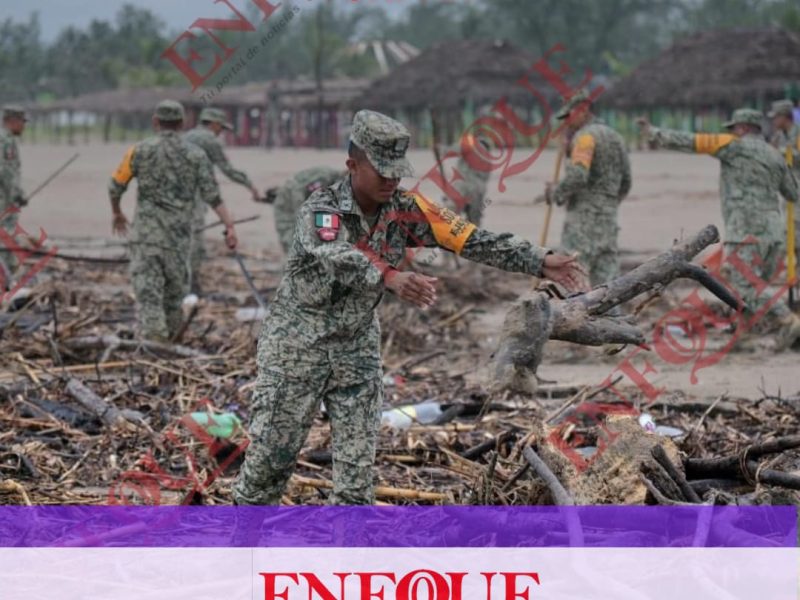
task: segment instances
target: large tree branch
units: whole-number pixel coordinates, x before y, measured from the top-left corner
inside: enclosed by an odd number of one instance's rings
[[[548,339],[568,341],[584,345],[600,345],[610,343],[644,344],[645,337],[629,317],[602,316],[619,305],[655,288],[662,288],[676,279],[687,278],[697,281],[728,305],[737,310],[744,309],[739,302],[718,280],[702,268],[689,262],[705,248],[719,240],[719,232],[712,224],[695,235],[627,273],[586,293],[561,300],[552,300],[543,292],[534,292],[517,301],[507,313],[495,359],[493,388],[523,392],[535,391],[535,374],[543,356],[544,345]]]

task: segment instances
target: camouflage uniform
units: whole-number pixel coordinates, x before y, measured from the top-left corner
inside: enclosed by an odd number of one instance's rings
[[[772,280],[777,271],[781,259],[785,258],[785,229],[780,210],[779,193],[789,200],[797,197],[797,185],[782,156],[759,135],[746,135],[741,137],[731,134],[690,133],[665,129],[651,128],[651,141],[663,148],[711,155],[721,162],[721,205],[725,229],[724,247],[727,255],[734,251],[764,282]],[[729,281],[752,311],[756,312],[770,296],[765,292],[760,294],[740,271],[730,268]],[[729,127],[736,123],[752,123],[760,126],[762,116],[760,112],[749,109],[741,109],[734,112],[733,120],[725,125]],[[783,302],[777,302],[769,312],[782,321],[790,312]]]
[[[274,207],[275,224],[284,253],[288,254],[292,242],[297,214],[300,207],[311,194],[319,189],[328,187],[344,177],[347,172],[327,167],[313,167],[299,172],[291,178],[278,190],[275,198]]]
[[[221,203],[219,189],[213,175],[213,167],[203,151],[182,139],[179,133],[174,131],[163,131],[157,135],[134,146],[129,150],[111,179],[109,193],[112,200],[121,198],[134,176],[138,181],[138,195],[130,242],[131,276],[137,302],[140,333],[145,338],[168,341],[179,329],[181,322],[181,303],[189,288],[189,253],[191,248],[194,204],[197,198],[214,208]],[[166,102],[161,104],[156,115],[169,116],[182,109],[178,103]],[[162,120],[179,120],[174,117]]]
[[[614,278],[619,274],[618,239],[618,205],[629,193],[631,186],[631,173],[629,160],[622,136],[596,118],[592,117],[571,137],[567,153],[569,159],[564,177],[553,192],[553,201],[559,205],[566,205],[566,214],[561,240],[562,247],[568,252],[577,252],[589,273],[592,286],[600,285]],[[558,118],[563,119],[589,97],[585,94],[576,94],[558,113]]]
[[[464,148],[460,145],[449,150],[459,155],[454,169],[462,175],[464,179],[459,179],[452,184],[460,196],[458,199],[444,198],[445,207],[455,208],[459,204],[463,204],[460,211],[466,216],[467,220],[475,224],[480,225],[486,204],[486,193],[491,171],[476,169],[466,160]],[[477,142],[471,134],[465,141],[468,146]]]
[[[184,134],[185,140],[200,147],[206,154],[212,163],[217,167],[232,181],[250,189],[253,185],[247,174],[234,168],[229,162],[219,138],[209,129],[202,124]],[[191,257],[191,271],[194,276],[198,272],[206,253],[203,241],[203,234],[199,233],[194,236]],[[227,120],[224,113],[217,109],[205,109],[201,112],[199,120],[203,122],[219,122],[227,129],[234,129]],[[208,204],[198,197],[195,204],[193,228],[196,232],[205,225]]]
[[[258,375],[252,403],[251,443],[233,492],[237,504],[278,504],[317,410],[323,400],[330,416],[333,442],[333,503],[361,504],[374,502],[372,467],[383,396],[379,328],[376,309],[384,293],[384,272],[401,264],[407,247],[444,247],[468,259],[508,270],[540,276],[546,251],[515,236],[486,232],[422,197],[400,190],[380,209],[375,227],[370,229],[346,178],[333,187],[317,191],[301,206],[284,277],[263,326],[258,347]],[[409,176],[412,172],[405,156],[409,135],[404,126],[386,116],[362,110],[355,116],[351,140],[366,152],[371,164],[386,178]]]
[[[0,227],[13,237],[18,221],[19,213],[17,209],[27,204],[20,182],[21,176],[21,162],[16,137],[4,127],[0,126]],[[17,267],[17,260],[15,255],[6,248],[0,254],[0,291],[10,284],[9,279]],[[17,107],[4,107],[3,116],[20,116],[24,119],[24,111]]]
[[[800,124],[794,123],[788,131],[776,130],[773,134],[770,141],[779,151],[787,163],[791,162],[795,179],[800,188]],[[771,118],[777,114],[783,114],[793,119],[793,105],[790,99],[773,103],[771,112],[767,115]],[[796,256],[800,256],[800,215],[795,208],[795,238]]]

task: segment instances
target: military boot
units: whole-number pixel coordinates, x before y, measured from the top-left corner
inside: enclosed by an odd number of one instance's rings
[[[800,339],[800,317],[792,313],[780,319],[780,328],[776,334],[775,339],[775,352],[781,352],[791,349],[794,344]]]

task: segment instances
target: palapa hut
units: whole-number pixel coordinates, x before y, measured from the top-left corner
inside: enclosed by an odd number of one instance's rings
[[[100,91],[33,107],[33,120],[50,126],[51,135],[58,138],[64,129],[70,143],[82,132],[87,142],[92,126],[97,123],[101,124],[103,141],[125,141],[130,134],[141,136],[150,130],[153,111],[158,102],[167,98],[179,101],[185,106],[187,114],[187,128],[195,125],[200,112],[205,105],[199,92],[194,94],[187,88],[150,87]],[[227,132],[227,143],[234,145],[258,145],[265,141],[264,112],[266,101],[266,92],[264,84],[249,84],[244,86],[228,86],[214,96],[213,104],[227,112],[229,117],[236,127],[235,132]]]
[[[267,86],[268,115],[267,120],[267,146],[315,147],[341,147],[353,114],[351,106],[355,98],[362,94],[371,81],[367,79],[344,78],[323,81],[320,90],[314,80],[304,78],[292,80],[281,80],[270,82]]]
[[[100,128],[102,141],[125,141],[129,138],[139,138],[150,132],[153,109],[159,101],[168,98],[180,101],[187,110],[187,127],[195,126],[202,109],[208,104],[225,110],[235,127],[235,132],[225,132],[227,144],[247,146],[340,146],[342,134],[352,115],[351,102],[368,86],[369,80],[342,78],[323,82],[321,93],[313,81],[305,79],[264,83],[252,83],[239,86],[231,85],[218,89],[200,89],[193,93],[186,87],[155,87],[101,91],[29,107],[36,129],[46,129],[52,141],[60,141],[63,135],[70,144],[81,138],[88,143],[93,131]],[[321,119],[322,127],[316,126]]]
[[[517,82],[530,71],[537,57],[503,40],[458,40],[439,43],[425,50],[416,57],[397,67],[389,75],[374,81],[358,99],[355,108],[367,108],[392,113],[402,112],[404,120],[410,124],[418,143],[426,138],[421,130],[425,129],[428,111],[438,116],[443,128],[442,142],[450,143],[460,134],[464,126],[464,113],[473,113],[478,109],[495,103],[505,96],[511,104],[532,112],[536,104],[535,96]],[[546,98],[551,98],[554,91],[550,85],[531,76],[531,81]]]
[[[721,31],[707,31],[685,37],[657,56],[644,62],[600,98],[605,106],[626,111],[655,111],[659,109],[685,110],[694,116],[704,113],[715,112],[726,114],[735,107],[747,105],[764,109],[771,100],[784,97],[789,87],[800,82],[800,34],[777,29],[734,29]]]

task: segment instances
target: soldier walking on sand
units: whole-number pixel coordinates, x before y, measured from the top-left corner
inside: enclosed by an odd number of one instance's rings
[[[218,168],[232,181],[248,188],[251,192],[254,201],[260,202],[259,193],[246,173],[234,168],[229,161],[219,138],[220,133],[224,130],[233,130],[233,127],[222,110],[214,108],[205,108],[200,113],[198,126],[183,135],[186,140],[198,146],[205,152],[212,164]],[[203,235],[200,230],[204,227],[209,205],[200,198],[196,198],[193,227],[195,232],[191,254],[191,289],[196,293],[200,291],[199,279],[200,267],[206,254]]]
[[[616,277],[619,273],[618,238],[618,205],[629,193],[631,186],[631,169],[623,138],[592,114],[589,95],[582,90],[569,99],[556,115],[557,119],[565,119],[569,160],[564,178],[555,186],[548,182],[546,197],[567,208],[560,246],[567,252],[576,253],[588,270],[592,286],[598,286]]]
[[[779,195],[792,203],[797,197],[797,186],[794,178],[780,153],[765,141],[762,134],[763,114],[759,111],[747,108],[734,110],[731,120],[724,125],[729,133],[692,133],[652,127],[646,119],[639,119],[640,126],[656,146],[668,149],[711,155],[719,160],[721,165],[721,206],[725,229],[724,246],[726,256],[734,253],[761,281],[772,281],[785,255],[785,229],[780,210]],[[774,322],[765,324],[778,330],[775,347],[776,351],[789,349],[800,336],[800,318],[792,314],[785,302],[775,302],[767,313]],[[769,298],[769,294],[757,289],[744,271],[734,268],[728,272],[729,281],[738,292],[751,313],[757,313]]]
[[[203,151],[182,139],[179,134],[184,122],[184,109],[180,103],[166,99],[157,106],[153,119],[156,135],[130,148],[110,180],[109,193],[113,215],[112,230],[119,235],[127,235],[128,221],[120,207],[122,197],[133,177],[138,181],[138,194],[130,244],[130,272],[137,304],[139,332],[143,338],[162,342],[170,341],[181,325],[181,303],[189,288],[189,254],[191,249],[194,206],[197,197],[213,208],[225,225],[225,236],[228,247],[235,250],[237,239],[232,220],[221,199],[211,163]]]

